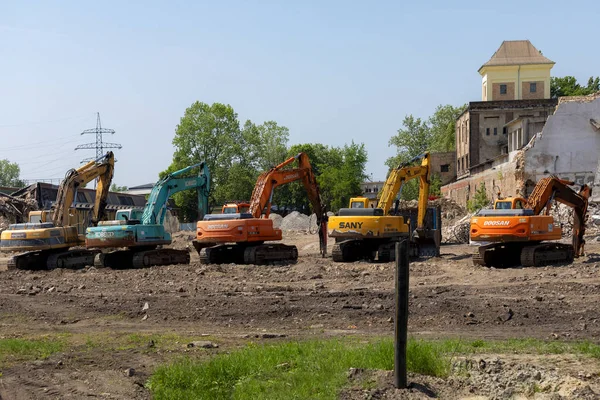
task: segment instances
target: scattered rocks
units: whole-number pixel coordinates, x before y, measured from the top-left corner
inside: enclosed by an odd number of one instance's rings
[[[260,337],[264,339],[281,338],[283,338],[287,336],[288,335],[283,334],[267,333],[263,333]]]

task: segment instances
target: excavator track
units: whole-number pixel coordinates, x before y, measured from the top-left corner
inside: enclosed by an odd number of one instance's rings
[[[571,245],[559,243],[544,243],[534,246],[528,246],[522,249],[520,258],[522,266],[527,267],[531,266],[536,267],[554,264],[568,263],[568,264],[573,262],[575,254],[573,246]]]
[[[83,268],[86,266],[93,266],[95,257],[100,251],[98,250],[77,249],[55,254],[48,256],[47,263],[47,269],[64,268],[76,269]]]
[[[101,265],[106,268],[119,269],[123,269],[130,268],[133,264],[133,256],[134,252],[131,250],[119,250],[106,253],[101,253],[99,257]]]
[[[7,264],[8,269],[33,270],[39,270],[61,268],[66,268],[75,269],[82,268],[89,265],[94,265],[94,261],[95,255],[100,252],[96,250],[77,249],[64,251],[66,249],[49,250],[33,251],[18,254],[10,258]]]
[[[181,264],[190,264],[190,255],[187,250],[165,249],[147,249],[145,250],[120,250],[101,254],[100,259],[101,263],[105,267],[116,269],[143,268],[154,266]]]
[[[228,264],[227,263],[244,264],[244,254],[245,246],[237,245],[230,245],[224,244],[211,247],[202,248],[199,254],[201,263],[204,264]]]
[[[292,263],[297,261],[298,253],[296,246],[273,243],[274,244],[264,244],[242,245],[238,244],[232,245],[220,245],[202,248],[200,252],[200,262],[203,264],[223,264],[230,263],[252,265],[263,265],[278,262]]]
[[[372,252],[368,250],[363,240],[359,240],[349,239],[351,240],[346,240],[335,243],[332,252],[332,258],[334,262],[352,262],[367,258],[372,256]]]
[[[31,251],[15,255],[8,260],[7,265],[8,269],[31,270],[36,270],[47,269],[47,262],[48,258],[53,252],[44,250],[42,251]]]
[[[156,249],[154,250],[149,250],[135,253],[133,257],[132,264],[134,268],[142,268],[154,266],[180,264],[190,264],[190,255],[187,250],[165,249]]]
[[[550,242],[548,243],[536,243],[534,244],[520,243],[493,244],[480,246],[473,254],[472,258],[474,265],[479,265],[489,267],[511,267],[521,265],[525,267],[536,267],[553,264],[562,263],[572,263],[575,253],[572,245]]]
[[[479,265],[487,267],[492,267],[503,268],[517,266],[520,262],[520,255],[524,244],[516,242],[518,243],[506,243],[483,245],[478,247],[473,254],[472,258],[474,265]]]
[[[275,262],[295,263],[298,258],[298,251],[296,246],[292,246],[281,244],[264,244],[256,246],[249,246],[244,249],[244,264],[264,265]]]

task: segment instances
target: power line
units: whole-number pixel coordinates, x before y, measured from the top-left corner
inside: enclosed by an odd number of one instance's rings
[[[37,122],[30,122],[14,124],[10,124],[0,125],[0,128],[16,127],[34,125],[48,124],[51,123],[64,121],[69,120],[82,119],[86,119],[90,117],[89,115],[84,115],[86,116],[70,117],[62,118],[54,120]]]
[[[115,148],[116,149],[121,149],[123,145],[115,143],[109,143],[103,142],[103,134],[113,134],[116,132],[112,129],[102,128],[100,118],[99,111],[97,114],[97,123],[95,128],[84,130],[80,135],[89,134],[96,134],[96,139],[95,143],[90,143],[79,145],[74,150],[85,149],[96,149],[96,155],[95,159],[102,157],[105,149]],[[89,161],[91,159],[85,159],[81,162]]]

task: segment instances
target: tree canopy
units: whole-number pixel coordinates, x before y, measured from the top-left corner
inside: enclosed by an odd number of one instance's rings
[[[126,186],[118,186],[116,183],[112,183],[110,187],[110,191],[115,192],[123,192],[128,190],[128,187]]]
[[[420,118],[416,118],[412,115],[406,115],[402,123],[402,127],[398,131],[396,135],[390,138],[389,145],[396,147],[396,155],[387,159],[386,164],[390,169],[395,168],[400,164],[405,162],[427,151],[434,152],[440,152],[453,151],[455,148],[455,134],[456,120],[464,110],[466,106],[455,107],[451,105],[439,105],[431,116],[425,121]],[[417,180],[412,180],[405,184],[401,190],[401,198],[407,200],[415,199],[418,195],[418,184]]]
[[[586,86],[583,86],[578,83],[575,77],[571,76],[567,76],[563,77],[551,77],[551,85],[550,90],[552,99],[563,96],[575,96],[588,95],[600,91],[600,77],[591,77],[589,78]]]
[[[218,103],[210,105],[198,101],[187,108],[176,129],[173,144],[175,148],[171,165],[160,176],[205,160],[211,174],[211,185],[210,204],[217,207],[227,201],[240,200],[249,200],[258,175],[265,171],[302,151],[308,154],[328,209],[336,209],[347,205],[350,197],[360,193],[360,184],[366,177],[365,173],[367,154],[363,144],[357,144],[353,142],[342,147],[330,147],[320,144],[298,144],[288,147],[289,129],[271,120],[258,125],[248,119],[241,127],[237,115],[231,106]],[[275,190],[273,204],[286,209],[295,209],[309,213],[309,203],[305,191],[299,182],[279,187]],[[180,209],[185,221],[196,220],[197,199],[195,191],[183,191],[175,195],[175,202]]]
[[[0,186],[19,187],[25,186],[24,182],[20,178],[20,168],[17,163],[13,163],[6,159],[2,159],[0,162]]]

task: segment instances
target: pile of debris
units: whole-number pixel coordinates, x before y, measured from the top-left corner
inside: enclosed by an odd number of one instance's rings
[[[293,211],[281,220],[280,229],[287,231],[309,231],[310,222],[311,218],[307,215],[300,213],[297,211]]]
[[[562,238],[568,238],[572,237],[573,230],[574,212],[572,208],[561,203],[556,202],[551,209],[550,214],[554,219],[556,223],[560,223],[562,230]],[[600,235],[600,203],[588,203],[588,210],[585,235],[597,236]]]
[[[39,209],[37,203],[34,199],[25,199],[0,193],[0,232],[8,227],[9,224],[23,222],[27,221],[29,212]]]
[[[442,228],[442,241],[445,243],[469,243],[470,218],[472,214],[468,213],[467,210],[452,200],[447,198],[439,198],[428,202],[430,206],[441,206]],[[417,208],[419,203],[415,200],[410,201],[399,201],[399,209],[404,209]]]

